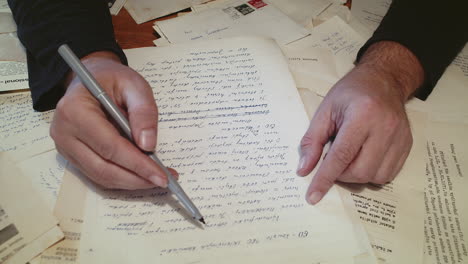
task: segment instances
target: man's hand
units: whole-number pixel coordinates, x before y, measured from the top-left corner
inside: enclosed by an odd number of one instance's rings
[[[107,188],[130,189],[137,189],[152,188],[156,186],[167,187],[167,179],[162,169],[121,134],[108,118],[100,104],[87,90],[76,75],[71,72],[65,82],[67,89],[66,94],[58,103],[50,130],[51,136],[54,140],[58,151],[67,159],[76,166],[93,181]],[[128,67],[121,64],[119,58],[111,52],[95,52],[85,57],[81,60],[107,93],[128,117],[132,131],[133,138],[140,148],[146,151],[154,151],[156,145],[157,127],[157,109],[151,88],[147,82],[137,73]],[[172,174],[177,177],[177,173],[171,169]]]
[[[319,202],[336,181],[362,183],[372,183],[383,184],[392,181],[403,165],[410,151],[412,144],[412,137],[407,117],[405,111],[404,104],[422,83],[424,75],[423,70],[415,56],[408,50],[399,44],[392,42],[378,42],[370,47],[362,58],[360,63],[332,88],[322,102],[311,122],[308,130],[301,141],[301,157],[298,170],[299,175],[304,176],[310,173],[318,163],[324,147],[330,139],[334,139],[311,183],[306,198],[310,204],[315,204]]]

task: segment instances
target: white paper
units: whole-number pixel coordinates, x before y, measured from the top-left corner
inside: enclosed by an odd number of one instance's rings
[[[27,65],[25,62],[7,61],[0,61],[0,91],[7,91],[14,90],[25,89],[29,88],[28,77]]]
[[[227,2],[221,7],[214,8],[164,21],[159,21],[155,23],[159,28],[170,43],[178,43],[204,39],[215,39],[250,35],[271,38],[275,39],[279,44],[284,45],[304,37],[310,34],[307,30],[296,23],[272,5],[262,1],[265,5],[257,8],[249,4],[245,1],[231,1]]]
[[[117,15],[126,2],[126,0],[110,0],[112,1],[108,1],[110,13],[113,15]]]
[[[16,34],[17,33],[2,33],[4,34],[0,34],[0,61],[9,61],[26,62],[26,53]]]
[[[381,21],[387,12],[388,8],[389,8],[392,1],[390,0],[353,0],[351,7],[351,13],[359,22],[363,24],[367,27],[373,32],[379,25]]]
[[[209,0],[172,0],[168,1],[164,0],[126,0],[125,7],[136,22],[138,24],[157,18],[177,12],[190,7],[196,4],[200,4]]]
[[[330,50],[335,57],[335,62],[338,75],[339,78],[343,77],[347,72],[353,68],[357,53],[362,45],[365,43],[364,39],[340,18],[335,16],[311,30],[311,35],[287,45],[287,47],[293,50],[304,50],[316,48],[325,48]],[[315,91],[324,97],[327,91]]]
[[[324,11],[328,7],[333,4],[333,0],[290,0],[286,1],[282,0],[268,0],[270,2],[296,22],[301,25],[305,26],[309,25],[312,21],[312,19],[316,17]]]
[[[16,24],[13,18],[13,16],[11,12],[1,12],[0,10],[0,33],[6,33],[15,32],[17,29]]]

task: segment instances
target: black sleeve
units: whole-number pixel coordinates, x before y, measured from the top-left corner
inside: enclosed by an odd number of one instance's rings
[[[111,17],[106,2],[102,0],[8,0],[9,4],[18,27],[18,37],[26,49],[29,78],[29,83],[32,95],[34,109],[41,111],[53,109],[65,92],[65,88],[60,85],[69,68],[56,51],[61,44],[67,43],[80,59],[93,51],[110,51],[116,53],[124,64],[128,63],[122,50],[115,41]]]
[[[407,47],[419,60],[424,70],[425,76],[424,84],[416,92],[415,96],[423,100],[427,98],[446,68],[456,56],[466,43],[468,38],[468,17],[467,13],[468,8],[466,0],[450,0],[446,1],[424,0],[393,0],[393,1],[387,13],[373,35],[360,50],[357,56],[357,62],[370,45],[379,41],[395,41]]]

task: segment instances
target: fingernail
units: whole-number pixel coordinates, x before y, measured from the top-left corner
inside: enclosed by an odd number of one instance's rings
[[[307,202],[313,205],[317,204],[322,198],[322,193],[320,192],[313,192],[308,198]]]
[[[140,147],[143,149],[147,151],[151,151],[154,150],[156,142],[156,131],[153,129],[145,129],[141,131],[140,136]]]
[[[167,188],[167,181],[157,176],[150,176],[149,179],[152,183],[158,186],[165,188]]]
[[[305,156],[301,156],[299,162],[298,169],[297,167],[297,172],[298,174],[300,170],[304,169],[305,164],[306,160]]]

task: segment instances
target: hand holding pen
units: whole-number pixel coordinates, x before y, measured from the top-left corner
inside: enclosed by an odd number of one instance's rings
[[[101,105],[83,84],[80,78],[80,74],[71,73],[66,80],[67,91],[58,104],[51,127],[51,136],[55,141],[58,151],[76,166],[93,181],[107,188],[126,189],[143,189],[157,186],[174,188],[178,186],[174,179],[168,179],[167,175],[171,174],[177,177],[176,170],[166,169],[162,164],[158,165],[155,161],[156,156],[152,157],[146,155],[126,138],[121,136],[119,132],[107,118],[106,114]],[[96,52],[84,57],[81,61],[103,87],[111,102],[115,102],[120,113],[125,110],[128,120],[128,131],[123,130],[124,133],[128,132],[130,136],[142,150],[150,152],[154,151],[156,145],[157,121],[157,109],[151,88],[145,80],[137,73],[128,67],[121,64],[117,56],[110,52]],[[197,210],[189,210],[198,220],[203,219]],[[61,56],[66,51],[62,46]],[[178,197],[185,206],[186,201]]]

